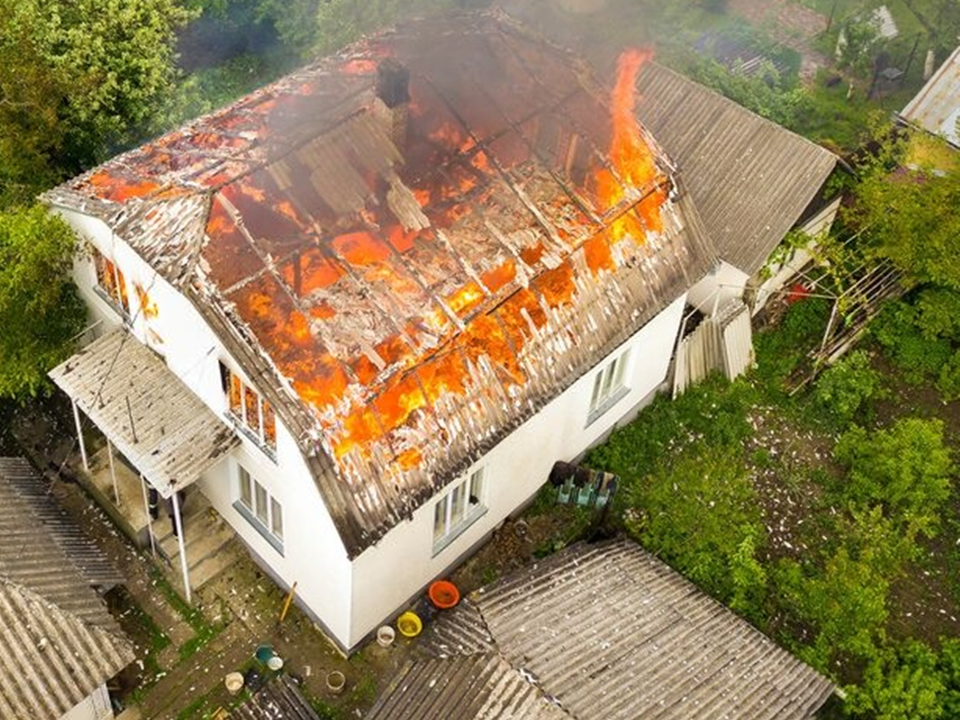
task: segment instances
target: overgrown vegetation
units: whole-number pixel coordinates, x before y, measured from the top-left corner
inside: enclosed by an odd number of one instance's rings
[[[947,708],[955,707],[960,689],[956,646],[933,635],[894,640],[889,627],[903,610],[894,602],[893,589],[921,569],[929,539],[946,531],[956,536],[953,500],[953,459],[941,420],[902,415],[876,428],[877,405],[888,397],[888,379],[867,350],[856,350],[824,373],[809,390],[792,397],[781,390],[784,379],[821,336],[830,304],[812,297],[792,303],[777,328],[756,335],[759,368],[732,384],[714,377],[674,401],[660,397],[632,424],[615,432],[605,444],[590,453],[588,463],[620,474],[625,487],[616,504],[626,531],[704,589],[725,602],[848,690],[847,715],[882,718],[947,717]],[[799,553],[794,545],[772,544],[768,529],[777,510],[758,490],[757,482],[773,473],[775,481],[803,491],[809,505],[805,524],[794,527],[793,543],[812,549]],[[797,472],[796,460],[781,459],[758,443],[756,414],[768,413],[781,432],[813,433],[834,450]],[[926,328],[952,327],[952,319],[927,308]]]

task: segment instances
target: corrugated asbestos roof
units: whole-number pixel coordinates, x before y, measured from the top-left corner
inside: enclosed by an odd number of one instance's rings
[[[166,365],[156,354],[123,329],[118,329],[96,340],[50,372],[50,377],[108,437],[116,447],[148,480],[165,497],[199,479],[200,475],[240,442],[236,433],[211,411]]]
[[[283,675],[268,683],[248,700],[230,712],[230,717],[236,720],[321,720],[289,676]]]
[[[391,682],[375,706],[367,716],[367,720],[503,720],[569,720],[569,715],[553,704],[515,668],[496,653],[462,656],[449,659],[428,659],[407,663]]]
[[[746,718],[753,720],[808,720],[834,691],[831,683],[634,543],[621,540],[597,545],[579,544],[511,575],[463,601],[477,610],[501,657],[544,696],[577,720],[628,720]],[[488,658],[491,650],[477,645],[478,627],[475,614],[443,616],[436,624],[442,652],[435,636],[424,647],[438,659],[407,668],[378,701],[371,716],[379,720],[384,707],[405,707],[404,698],[436,697],[435,713],[421,717],[475,717],[455,712],[460,698],[473,698],[480,661],[470,670],[457,647],[469,657]],[[518,720],[540,716],[515,714]]]
[[[65,518],[50,505],[53,501],[38,490],[43,481],[20,459],[0,458],[0,648],[0,718],[40,720],[58,718],[134,660],[132,644],[122,633],[91,585],[114,584],[118,577],[105,558],[97,556],[78,528],[69,528]]]
[[[834,170],[837,159],[833,153],[788,130],[761,117],[717,93],[653,61],[641,69],[638,82],[641,97],[637,104],[637,115],[675,162],[681,175],[685,178],[694,202],[721,259],[751,275],[759,271],[788,231],[796,224]]]
[[[960,149],[960,47],[958,47],[928,81],[918,95],[914,97],[901,114],[906,121],[931,133],[942,137]]]
[[[615,131],[607,93],[592,81],[583,63],[492,13],[413,22],[309,66],[215,114],[120,157],[45,195],[50,204],[95,214],[190,298],[301,444],[350,557],[361,553],[532,414],[574,382],[706,273],[715,260],[689,196],[666,155],[628,113]],[[378,64],[386,56],[409,69],[409,106],[392,109],[374,95]],[[638,162],[612,150],[628,135]]]

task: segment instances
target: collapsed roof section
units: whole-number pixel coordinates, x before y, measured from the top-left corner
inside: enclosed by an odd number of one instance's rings
[[[666,157],[633,118],[632,94],[638,56],[628,59],[610,105],[579,62],[493,14],[420,21],[367,41],[289,76],[226,109],[133,151],[48,194],[47,201],[101,216],[150,263],[189,295],[301,441],[351,557],[363,550],[536,410],[580,377],[704,274],[712,259],[693,210]]]

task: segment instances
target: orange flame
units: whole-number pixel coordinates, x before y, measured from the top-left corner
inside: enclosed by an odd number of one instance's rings
[[[617,81],[611,96],[611,115],[613,130],[609,156],[617,177],[605,169],[596,174],[597,192],[605,210],[616,207],[626,198],[626,185],[649,193],[640,204],[640,215],[643,219],[643,225],[634,212],[628,212],[616,219],[610,227],[609,243],[616,243],[628,235],[638,242],[643,240],[645,233],[644,228],[659,232],[662,228],[660,209],[667,196],[660,190],[651,190],[648,186],[656,181],[659,175],[653,151],[642,136],[635,115],[637,99],[636,80],[642,64],[653,56],[649,51],[627,50],[620,55],[617,65]],[[601,258],[606,254],[595,250],[595,256]]]

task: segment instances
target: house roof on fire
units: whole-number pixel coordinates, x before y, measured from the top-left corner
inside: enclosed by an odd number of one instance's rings
[[[59,718],[135,659],[132,646],[108,611],[94,587],[109,588],[123,580],[98,549],[64,515],[41,478],[24,459],[0,457],[0,644],[3,648],[0,658],[0,718]]]
[[[797,224],[834,169],[838,158],[826,149],[758,115],[719,94],[654,61],[644,65],[637,80],[640,94],[637,104],[637,115],[674,161],[687,184],[701,218],[721,258],[752,276],[761,269],[788,231]]]
[[[692,203],[667,156],[633,117],[630,81],[613,103],[579,60],[528,33],[499,14],[475,14],[411,22],[302,69],[222,110],[125,154],[46,194],[48,203],[100,217],[153,267],[188,296],[299,440],[350,557],[362,552],[538,409],[573,383],[707,272],[714,259]]]
[[[475,593],[430,626],[421,643],[424,657],[410,661],[393,677],[366,720],[438,720],[454,717],[470,720],[551,720],[555,718],[619,720],[681,718],[688,720],[732,718],[808,720],[833,693],[832,683],[631,541],[618,540],[594,545],[580,543],[518,571]]]

